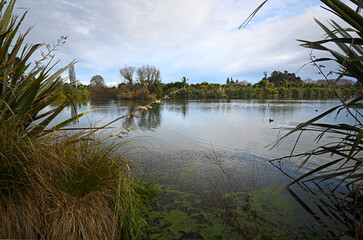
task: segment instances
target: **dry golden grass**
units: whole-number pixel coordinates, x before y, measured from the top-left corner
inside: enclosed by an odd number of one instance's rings
[[[73,141],[66,137],[55,142],[36,139],[24,138],[9,125],[3,124],[0,135],[0,169],[1,173],[0,182],[0,238],[93,239],[142,239],[145,225],[140,209],[148,197],[148,190],[136,182],[130,171],[127,161],[116,152],[117,148],[122,146],[96,139],[84,139]]]

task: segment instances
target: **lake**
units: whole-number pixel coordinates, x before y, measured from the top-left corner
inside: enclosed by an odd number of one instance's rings
[[[116,122],[102,132],[102,136],[116,135],[128,128],[132,130],[122,138],[112,137],[118,141],[123,141],[119,150],[134,162],[133,166],[139,178],[158,183],[161,187],[160,193],[151,204],[151,208],[146,218],[149,222],[148,234],[150,239],[237,239],[241,237],[221,220],[229,221],[234,218],[239,220],[230,222],[230,226],[244,228],[242,233],[253,237],[257,222],[264,229],[273,229],[283,236],[305,236],[316,237],[318,233],[324,236],[335,237],[346,228],[336,219],[328,217],[317,204],[311,191],[315,186],[296,186],[287,192],[283,187],[292,180],[268,162],[270,160],[290,154],[295,142],[297,135],[288,138],[275,148],[267,147],[290,128],[319,114],[339,104],[337,100],[231,100],[209,101],[170,101],[155,105],[152,109],[144,112],[137,118],[126,118]],[[126,101],[97,101],[92,100],[77,104],[77,112],[83,112],[93,108],[93,112],[81,118],[79,123],[74,123],[72,127],[100,126],[132,111],[148,102]],[[316,134],[302,134],[295,151],[300,152],[317,147],[314,141]],[[295,170],[301,160],[293,159],[284,162],[283,168],[290,175],[296,175]],[[333,115],[325,118],[324,122],[333,123],[348,122],[344,113],[337,118]],[[311,162],[301,170],[306,171],[320,163],[328,160],[328,158],[311,159]],[[69,106],[54,122],[63,120],[75,114]]]

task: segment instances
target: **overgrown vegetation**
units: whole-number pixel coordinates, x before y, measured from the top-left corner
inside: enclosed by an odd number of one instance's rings
[[[75,63],[73,62],[53,74],[50,62],[46,55],[32,67],[28,60],[43,45],[39,44],[33,45],[22,44],[29,30],[24,34],[19,34],[18,30],[27,12],[20,19],[12,14],[15,0],[7,2],[3,0],[0,3],[0,135],[0,238],[13,239],[96,239],[104,238],[111,239],[142,239],[145,225],[141,210],[144,206],[146,200],[154,194],[151,187],[136,181],[131,172],[129,164],[117,151],[120,146],[108,140],[98,139],[89,131],[67,135],[61,129],[88,112],[82,113],[50,128],[49,123],[68,105],[72,103],[73,96],[66,91],[85,91],[85,87],[81,85],[76,87],[67,83],[61,78],[61,74]],[[49,104],[58,103],[51,108]]]

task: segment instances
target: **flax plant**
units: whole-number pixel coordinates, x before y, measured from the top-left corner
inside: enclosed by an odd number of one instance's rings
[[[18,118],[19,127],[25,130],[25,134],[31,133],[39,136],[46,127],[69,103],[69,101],[65,101],[53,109],[45,112],[46,108],[57,100],[63,92],[63,88],[67,85],[60,75],[76,62],[72,62],[66,66],[52,73],[54,65],[50,67],[51,61],[43,66],[39,66],[33,67],[29,61],[35,52],[41,48],[44,44],[30,44],[24,43],[26,36],[32,28],[30,28],[23,34],[19,34],[19,29],[27,13],[26,11],[21,18],[12,14],[14,8],[15,0],[11,0],[6,7],[6,1],[2,0],[0,3],[1,18],[0,23],[0,121],[6,121],[12,118]],[[77,119],[78,115],[74,118],[59,124],[52,129],[56,130],[64,126]],[[37,124],[31,124],[37,120]]]
[[[363,198],[362,194],[363,178],[362,166],[363,162],[363,116],[362,112],[363,102],[363,94],[360,87],[363,83],[363,19],[361,12],[363,5],[363,0],[351,0],[349,5],[340,0],[320,0],[325,5],[321,7],[336,15],[345,25],[340,24],[336,21],[330,20],[329,27],[318,20],[314,19],[326,34],[324,39],[317,41],[300,40],[302,46],[320,52],[327,53],[329,57],[317,57],[311,56],[311,64],[315,66],[335,91],[341,103],[319,115],[300,124],[289,131],[270,146],[275,147],[288,137],[294,134],[299,134],[290,155],[270,161],[282,171],[281,162],[286,159],[295,158],[302,159],[296,171],[300,173],[313,158],[318,159],[322,156],[330,156],[329,162],[318,162],[318,166],[313,167],[294,178],[292,183],[287,186],[288,191],[293,192],[290,187],[295,184],[299,185],[310,182],[318,186],[323,182],[328,186],[330,194],[334,196],[335,190],[342,186],[347,187],[340,200],[341,211],[347,211],[349,216],[353,216],[354,238],[360,240],[363,236]],[[300,138],[305,133],[316,134],[317,147],[309,151],[296,153],[296,147],[300,142]],[[355,89],[350,89],[350,94],[346,96],[339,95],[340,86],[336,83],[344,77],[350,77],[357,80]],[[344,114],[347,120],[337,124],[323,123],[325,117],[333,114],[337,117]],[[339,65],[339,70],[324,74],[322,63],[332,61]],[[257,13],[268,1],[264,0],[259,6],[239,28],[244,28]],[[336,81],[331,83],[328,79],[333,73],[337,75]],[[322,139],[327,140],[322,144]],[[334,138],[327,137],[334,136]]]
[[[48,125],[70,102],[59,102],[59,97],[67,85],[60,76],[73,62],[53,73],[49,62],[43,66],[38,62],[33,68],[29,62],[32,56],[43,45],[39,44],[31,45],[23,43],[30,29],[24,34],[19,34],[19,28],[27,12],[20,19],[12,14],[14,8],[15,0],[8,1],[0,0],[0,170],[0,239],[142,239],[145,225],[142,215],[143,204],[150,196],[149,191],[137,182],[133,176],[127,161],[116,151],[123,146],[95,137],[95,130],[90,128],[70,136],[66,134],[64,127],[86,113],[79,114],[49,129]],[[54,107],[49,109],[50,103],[59,103]]]
[[[323,8],[335,14],[344,24],[343,26],[332,19],[328,26],[315,19],[314,20],[325,32],[327,38],[317,41],[300,40],[302,46],[317,51],[328,53],[328,57],[311,57],[311,62],[319,71],[335,91],[342,104],[332,108],[313,118],[296,126],[272,145],[274,147],[293,134],[299,134],[290,155],[272,161],[273,163],[294,157],[303,159],[296,171],[301,171],[312,158],[319,159],[320,156],[330,156],[329,162],[323,162],[295,178],[288,188],[294,184],[306,181],[317,184],[324,182],[329,185],[333,184],[332,193],[342,185],[348,189],[340,204],[342,208],[348,208],[354,218],[355,238],[360,240],[363,235],[363,200],[362,191],[363,173],[362,169],[363,161],[363,116],[362,112],[363,102],[363,94],[360,87],[363,83],[363,18],[360,12],[363,5],[363,0],[350,0],[349,6],[339,0],[320,0],[324,4]],[[317,133],[316,140],[319,146],[307,152],[295,153],[296,144],[299,144],[300,138],[305,132],[312,133]],[[349,77],[357,79],[356,88],[350,91],[350,96],[340,96],[337,91],[339,87],[336,83],[344,77]],[[338,76],[335,83],[327,80],[332,73],[325,74],[323,70],[323,62],[332,61],[338,63],[339,69],[334,73]],[[342,114],[346,115],[346,120],[338,124],[328,124],[323,122],[325,117],[333,114],[337,117]],[[328,143],[322,143],[321,139],[326,139]],[[328,134],[335,137],[328,139]],[[268,1],[264,1],[261,5],[262,6]]]
[[[300,132],[299,137],[295,143],[298,144],[301,133],[313,131],[318,133],[316,140],[318,142],[330,132],[336,136],[335,140],[322,145],[310,151],[302,153],[295,154],[295,146],[292,150],[290,157],[304,157],[304,161],[299,165],[298,171],[314,156],[327,155],[331,155],[331,161],[325,163],[295,179],[292,184],[304,179],[315,180],[330,180],[335,178],[339,178],[343,181],[354,182],[361,182],[363,178],[362,169],[363,160],[361,151],[363,150],[363,117],[362,112],[363,100],[363,94],[359,88],[355,91],[351,91],[351,98],[345,100],[343,96],[337,95],[341,101],[341,104],[332,108],[321,114],[305,122],[300,124],[289,132],[274,144],[278,144],[288,136],[294,133]],[[350,0],[358,8],[354,10],[338,0],[322,0],[326,5],[328,10],[337,15],[347,26],[343,27],[333,20],[330,21],[331,28],[329,28],[316,19],[315,20],[318,24],[326,33],[326,39],[314,42],[301,40],[302,46],[316,50],[327,52],[332,56],[328,58],[313,58],[311,63],[316,66],[326,79],[329,77],[322,71],[321,62],[330,61],[334,61],[340,65],[340,67],[337,72],[338,76],[337,81],[344,76],[352,77],[356,79],[358,84],[363,84],[363,39],[363,17],[359,14],[362,1]],[[352,120],[353,124],[346,122],[339,124],[332,124],[320,123],[325,117],[332,114],[340,115],[344,113],[347,115],[347,119]],[[330,48],[325,44],[334,43],[338,48]],[[338,87],[334,83],[332,87]]]

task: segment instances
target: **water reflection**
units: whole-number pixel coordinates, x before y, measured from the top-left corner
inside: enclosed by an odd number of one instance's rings
[[[186,118],[188,113],[189,105],[188,107],[189,101],[185,100],[179,100],[177,101],[172,102],[174,103],[169,104],[168,109],[168,111],[177,113],[178,115],[179,113],[184,117],[182,118]]]
[[[212,145],[216,150],[244,152],[270,158],[276,158],[290,153],[293,141],[287,141],[277,149],[270,151],[265,147],[275,141],[279,133],[279,128],[291,127],[295,122],[301,122],[313,117],[337,103],[333,101],[301,101],[255,100],[222,100],[218,101],[165,101],[160,105],[153,105],[152,109],[139,114],[139,118],[125,118],[111,125],[115,132],[131,127],[135,129],[129,135],[133,137],[150,137],[162,147],[154,151],[174,151],[187,149],[200,150],[210,150]],[[108,100],[98,101],[92,100],[86,103],[77,103],[77,112],[81,113],[90,110],[94,111],[80,119],[80,126],[86,127],[92,124],[101,126],[135,110],[140,106],[149,103],[138,101],[120,101]],[[305,144],[298,147],[297,151],[315,147],[312,134],[301,140]],[[75,115],[75,111],[67,107],[68,111],[60,116],[64,120]],[[318,114],[314,109],[319,109]],[[270,117],[274,122],[269,122]],[[333,117],[328,121],[334,121]]]
[[[71,116],[72,118],[76,116],[77,114],[77,107],[75,104],[74,106],[70,106],[71,108]]]
[[[161,122],[160,105],[156,104],[158,105],[153,105],[153,108],[150,110],[142,112],[138,121],[138,125],[141,130],[149,130],[157,128],[159,125],[160,127]]]
[[[146,111],[139,113],[139,118],[132,117],[130,118],[125,118],[122,123],[122,127],[126,129],[127,128],[132,128],[137,127],[142,130],[150,130],[155,129],[161,125],[161,109],[160,105],[153,105],[153,108],[147,111]],[[129,105],[127,109],[127,113],[133,112],[138,109],[138,106],[134,104],[130,105]]]
[[[135,125],[135,120],[136,122],[135,118],[125,118],[122,123],[122,127],[125,129],[132,127],[136,126]],[[130,104],[127,109],[127,111],[128,113],[133,112],[137,109],[137,105],[136,107],[133,103],[132,105]],[[122,115],[119,111],[118,115]]]
[[[75,117],[81,113],[79,110],[88,105],[88,101],[86,100],[81,100],[79,101],[73,101],[70,105],[66,107],[66,111],[68,109],[70,112],[70,116],[71,118]],[[75,121],[70,124],[77,124],[77,121]]]

